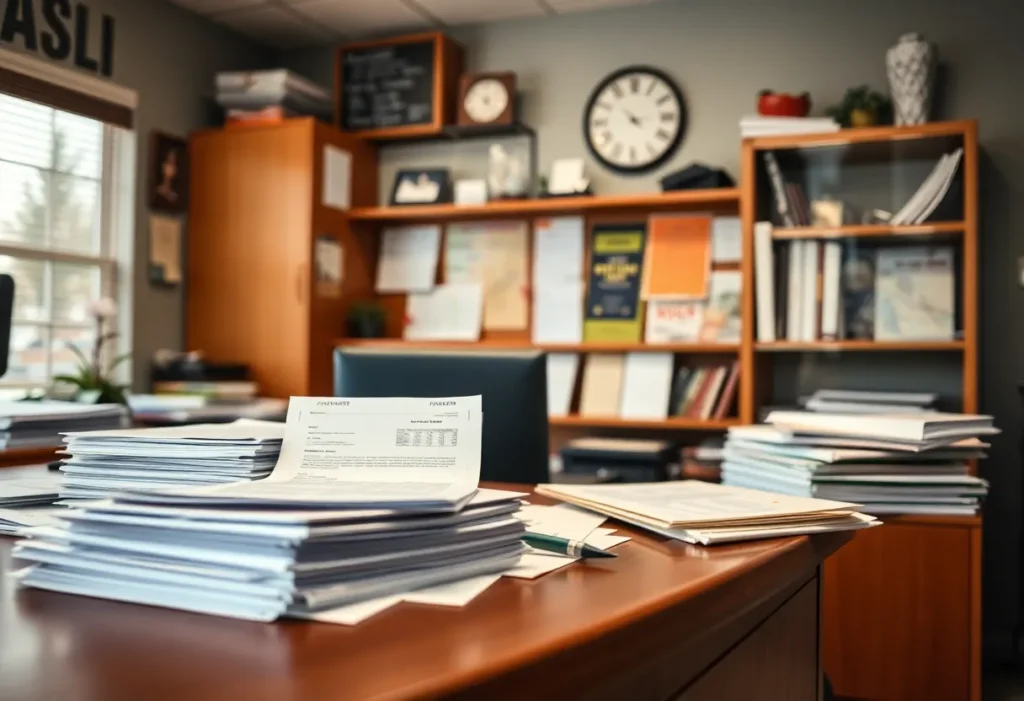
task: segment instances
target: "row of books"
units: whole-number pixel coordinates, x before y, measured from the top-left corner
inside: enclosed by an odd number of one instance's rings
[[[587,417],[612,417],[633,420],[664,420],[671,416],[684,417],[697,420],[722,419],[730,415],[735,403],[739,379],[739,362],[675,368],[675,359],[672,353],[638,352],[625,354],[607,353],[592,353],[584,356],[578,414]],[[565,416],[571,413],[581,355],[575,354],[552,353],[547,355],[548,377],[548,408],[550,417]]]
[[[755,273],[758,342],[860,339],[887,341],[914,340],[952,340],[955,336],[955,304],[954,249],[950,246],[913,246],[861,248],[850,242],[809,240],[773,241],[771,223],[759,221],[755,227]]]
[[[947,212],[940,208],[956,181],[956,174],[963,156],[963,149],[959,148],[953,152],[942,156],[919,187],[899,210],[894,213],[881,209],[872,209],[872,215],[877,221],[894,225],[909,225],[920,224],[935,218],[941,219],[950,218]],[[802,185],[785,179],[775,154],[767,150],[764,154],[764,161],[773,197],[772,217],[776,224],[788,227],[827,225],[815,218]],[[840,223],[861,223],[858,221],[844,221]]]
[[[735,402],[738,386],[740,364],[736,361],[728,364],[704,365],[696,367],[681,367],[677,370],[674,387],[672,406],[674,410],[672,415],[694,419],[723,419],[728,416]]]

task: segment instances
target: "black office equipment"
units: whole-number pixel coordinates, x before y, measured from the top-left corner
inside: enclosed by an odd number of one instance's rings
[[[600,438],[580,438],[569,442],[561,451],[563,475],[613,475],[625,482],[645,482],[664,481],[669,478],[669,465],[678,460],[678,446],[672,442],[664,441]]]
[[[723,188],[735,186],[735,182],[729,174],[722,169],[712,167],[699,163],[695,163],[678,171],[669,174],[660,179],[662,190],[666,192],[679,190]]]
[[[12,320],[15,286],[13,278],[7,274],[0,274],[0,378],[5,374],[8,368],[10,339]]]
[[[423,352],[356,349],[337,349],[335,353],[335,395],[341,397],[450,397],[483,395],[483,425],[481,476],[483,480],[535,484],[549,481],[548,428],[546,385],[546,358],[543,352]]]

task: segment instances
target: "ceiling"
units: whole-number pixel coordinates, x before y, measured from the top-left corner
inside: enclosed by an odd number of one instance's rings
[[[270,46],[285,49],[345,40],[381,33],[441,29],[458,25],[524,18],[536,18],[622,6],[648,3],[655,0],[170,0],[175,3]]]

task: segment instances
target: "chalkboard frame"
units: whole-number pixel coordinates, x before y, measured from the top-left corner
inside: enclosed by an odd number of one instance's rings
[[[441,135],[447,125],[451,124],[454,118],[458,88],[458,81],[463,71],[464,48],[441,32],[426,32],[379,40],[353,43],[340,46],[336,49],[334,72],[335,114],[335,126],[346,133],[376,141],[384,141],[421,138]],[[376,48],[383,48],[412,43],[423,43],[429,41],[434,43],[433,65],[434,71],[433,88],[432,119],[430,123],[358,130],[343,130],[343,63],[346,52]]]

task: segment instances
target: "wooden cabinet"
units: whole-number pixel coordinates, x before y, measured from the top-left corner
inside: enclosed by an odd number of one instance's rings
[[[198,133],[191,139],[191,202],[188,245],[186,346],[191,350],[200,350],[212,361],[247,363],[265,396],[331,395],[331,347],[342,331],[348,301],[369,292],[371,266],[343,254],[343,284],[331,287],[316,284],[315,250],[317,237],[328,237],[340,243],[344,253],[358,253],[345,212],[322,205],[325,147],[334,146],[352,154],[352,204],[365,206],[376,203],[377,164],[373,147],[309,118],[288,120],[276,125],[242,127]]]
[[[980,698],[980,605],[981,519],[905,518],[891,519],[882,527],[858,533],[850,544],[827,560],[824,569],[823,610],[823,661],[837,696],[882,701],[957,701]]]

